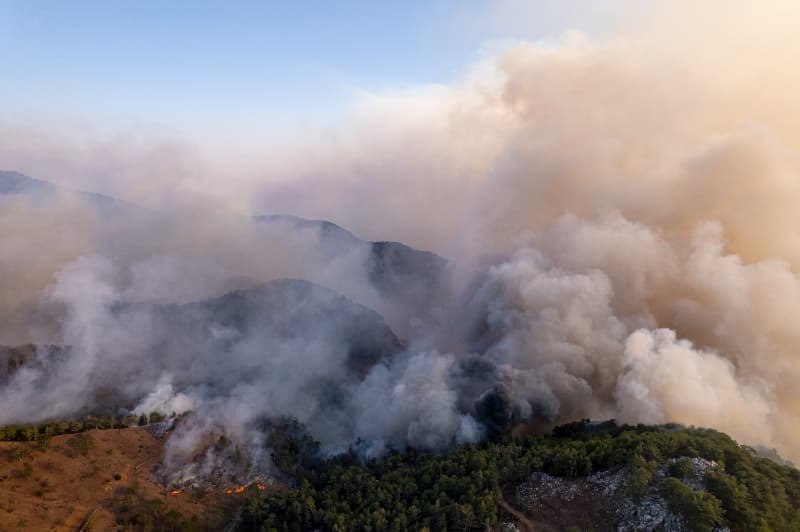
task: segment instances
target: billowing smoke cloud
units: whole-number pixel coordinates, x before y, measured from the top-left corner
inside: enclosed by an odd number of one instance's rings
[[[166,462],[179,470],[209,435],[224,433],[249,449],[264,449],[264,433],[254,429],[264,419],[289,414],[304,422],[329,454],[355,447],[369,457],[391,446],[440,449],[523,423],[547,425],[580,417],[615,418],[628,422],[678,422],[719,428],[746,442],[774,447],[790,459],[800,460],[799,331],[793,322],[800,313],[800,108],[800,73],[791,66],[800,49],[793,27],[800,9],[793,1],[756,7],[744,2],[700,2],[666,11],[607,41],[595,42],[577,33],[551,43],[521,43],[476,66],[465,79],[451,85],[364,96],[356,106],[350,128],[329,144],[303,146],[308,155],[269,176],[245,202],[260,212],[288,212],[336,221],[364,238],[397,240],[448,256],[444,289],[422,303],[425,289],[403,299],[377,285],[371,246],[344,235],[331,247],[321,229],[283,220],[262,225],[205,197],[113,217],[80,208],[68,197],[45,205],[14,197],[2,200],[1,300],[6,336],[69,346],[70,353],[49,366],[46,360],[18,371],[0,390],[0,422],[36,420],[109,405],[108,388],[116,391],[115,409],[192,410],[200,415],[173,439]],[[344,300],[322,288],[287,282],[220,298],[225,293],[282,278],[304,278],[348,297]],[[235,297],[251,302],[254,313],[231,317],[228,305],[244,304]],[[372,342],[363,350],[352,342],[365,337]],[[366,326],[354,332],[346,316]]]

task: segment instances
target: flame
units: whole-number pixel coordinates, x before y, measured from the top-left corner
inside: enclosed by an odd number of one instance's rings
[[[183,490],[179,489],[176,489],[169,491],[170,496],[171,495],[175,495],[179,494],[183,492]]]
[[[235,488],[226,489],[225,492],[227,494],[239,494],[244,492],[248,486],[243,485]],[[255,485],[259,491],[264,491],[267,487],[261,483],[256,483]]]

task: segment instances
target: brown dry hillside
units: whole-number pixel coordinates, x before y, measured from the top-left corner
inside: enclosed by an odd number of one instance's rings
[[[78,434],[53,437],[46,446],[36,443],[0,442],[0,531],[81,530],[136,530],[152,528],[159,530],[219,530],[232,520],[245,496],[210,491],[172,494],[159,481],[155,473],[163,452],[163,442],[155,438],[146,428],[94,430]]]

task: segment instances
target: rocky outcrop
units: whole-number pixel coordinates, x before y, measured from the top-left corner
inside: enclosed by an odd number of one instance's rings
[[[583,530],[604,530],[613,529],[619,532],[632,532],[642,530],[655,530],[684,531],[689,530],[683,517],[672,512],[659,491],[659,483],[668,476],[670,466],[679,461],[688,461],[693,472],[681,480],[689,487],[695,490],[705,490],[703,482],[706,474],[718,466],[715,462],[699,458],[669,459],[658,466],[653,479],[638,497],[633,497],[629,488],[632,470],[625,467],[595,473],[585,477],[573,478],[559,477],[539,472],[533,474],[524,482],[517,486],[514,496],[517,507],[530,517],[540,530],[556,530],[577,527]]]

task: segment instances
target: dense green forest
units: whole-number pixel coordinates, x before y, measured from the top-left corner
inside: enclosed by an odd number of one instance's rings
[[[0,426],[0,441],[11,441],[22,442],[29,441],[46,442],[49,438],[65,434],[74,434],[96,429],[116,429],[125,428],[136,425],[140,426],[163,421],[168,418],[162,414],[154,412],[148,416],[143,414],[139,416],[133,415],[121,417],[99,416],[87,416],[81,419],[73,420],[54,421],[38,424]]]
[[[241,528],[245,530],[444,530],[481,530],[498,522],[497,504],[504,486],[525,480],[532,472],[541,471],[557,476],[576,477],[611,468],[628,467],[630,471],[629,495],[635,498],[654,481],[673,511],[684,515],[693,530],[711,530],[714,526],[729,525],[733,531],[767,530],[800,531],[800,471],[757,456],[754,452],[715,430],[675,426],[618,426],[612,422],[598,424],[579,422],[557,427],[552,434],[517,438],[505,437],[479,445],[459,447],[442,456],[409,451],[392,453],[384,459],[362,463],[350,455],[318,463],[308,454],[315,449],[312,440],[292,426],[290,432],[273,430],[277,463],[290,469],[299,482],[298,489],[253,497],[244,513]],[[706,476],[706,491],[693,489],[677,479],[686,473],[681,461],[669,468],[669,478],[658,480],[654,474],[657,464],[679,457],[699,457],[718,462],[716,470]]]

